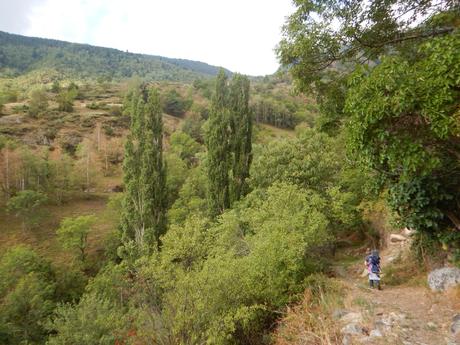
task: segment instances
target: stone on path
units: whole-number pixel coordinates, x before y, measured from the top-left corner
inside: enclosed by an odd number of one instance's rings
[[[434,291],[442,291],[460,284],[460,269],[453,267],[445,267],[443,268],[437,269],[431,272],[428,276],[428,284],[430,288]]]

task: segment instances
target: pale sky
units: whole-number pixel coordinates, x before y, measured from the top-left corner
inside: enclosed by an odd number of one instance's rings
[[[210,64],[224,67],[236,72],[253,75],[273,74],[277,69],[278,63],[273,49],[281,38],[281,29],[286,17],[294,11],[290,0],[52,0],[0,0],[0,30],[30,36],[49,38],[113,48],[132,52],[203,61]]]

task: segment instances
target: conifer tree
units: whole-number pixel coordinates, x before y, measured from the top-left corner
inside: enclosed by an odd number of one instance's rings
[[[231,197],[231,202],[236,201],[248,193],[249,187],[247,181],[249,174],[250,165],[252,161],[252,117],[249,105],[249,90],[250,86],[249,79],[245,76],[236,74],[231,81],[230,90],[230,97],[229,102],[231,114],[231,119],[230,123],[231,129],[232,169],[232,179],[230,187]]]
[[[212,103],[209,119],[209,125],[206,138],[206,142],[208,153],[208,165],[207,170],[209,187],[208,194],[209,206],[211,214],[215,216],[221,213],[230,206],[229,179],[230,158],[229,127],[228,94],[227,77],[224,71],[220,70],[216,83],[216,88]]]
[[[123,168],[126,193],[121,224],[123,242],[133,241],[138,250],[148,249],[153,245],[159,245],[159,237],[165,232],[166,224],[166,176],[162,150],[163,130],[161,107],[158,94],[154,89],[147,96],[146,92],[132,93],[127,109],[131,109],[131,130],[126,142],[124,163]]]

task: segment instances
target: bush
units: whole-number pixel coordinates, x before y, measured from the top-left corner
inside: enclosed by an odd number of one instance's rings
[[[204,141],[203,132],[202,127],[204,123],[200,115],[194,112],[193,112],[188,116],[186,117],[183,123],[182,127],[182,131],[187,134],[195,140],[203,145]]]
[[[125,321],[124,311],[109,301],[92,294],[84,296],[82,300],[75,306],[68,304],[58,306],[55,311],[55,316],[52,321],[48,326],[49,331],[53,333],[46,344],[53,345],[91,345],[95,344],[106,345],[111,345],[121,343],[124,337],[127,332],[123,332]]]
[[[116,105],[112,105],[110,108],[110,115],[114,116],[119,117],[122,115],[122,109],[121,107]]]
[[[126,276],[126,269],[121,265],[108,264],[88,285],[85,294],[77,304],[62,304],[57,307],[53,319],[47,324],[47,328],[51,335],[47,344],[54,345],[82,345],[105,344],[109,345],[125,343],[130,331],[129,313],[126,304],[131,283]]]
[[[60,84],[58,80],[54,80],[52,85],[51,88],[51,92],[56,93],[56,94],[59,93],[60,89],[61,89]]]
[[[110,125],[106,124],[105,123],[102,127],[104,131],[104,134],[108,136],[112,136],[114,135],[114,131],[112,127]]]
[[[185,133],[180,131],[177,131],[172,134],[170,138],[171,146],[171,151],[180,157],[183,161],[187,163],[188,166],[193,166],[196,162],[196,154],[201,151],[201,147],[192,137]]]
[[[92,103],[86,104],[86,108],[93,110],[101,109],[100,108],[100,104],[95,102],[90,102]]]
[[[46,110],[48,106],[48,102],[47,97],[45,90],[40,88],[41,89],[34,89],[30,94],[30,98],[29,102],[28,111],[29,116],[36,118],[38,115]]]
[[[6,344],[43,343],[46,332],[42,323],[50,316],[54,306],[54,296],[55,286],[52,279],[53,275],[50,264],[28,248],[24,246],[16,246],[7,251],[0,259],[0,302],[0,341]]]
[[[0,98],[3,99],[5,103],[10,103],[17,102],[19,97],[19,91],[16,89],[10,87],[3,90],[2,91],[0,95]]]
[[[187,110],[189,110],[192,104],[193,100],[188,100],[181,96],[175,89],[171,90],[163,96],[163,111],[167,114],[174,116],[183,116]]]
[[[67,112],[71,112],[73,111],[73,107],[74,99],[75,101],[77,95],[77,91],[74,89],[67,89],[69,90],[64,90],[59,93],[57,97],[58,106],[58,110],[61,111]]]
[[[37,210],[42,204],[46,202],[47,198],[43,193],[38,192],[31,190],[25,190],[19,192],[13,197],[8,201],[7,206],[8,211],[13,213],[22,220],[23,231],[37,224],[41,217]]]

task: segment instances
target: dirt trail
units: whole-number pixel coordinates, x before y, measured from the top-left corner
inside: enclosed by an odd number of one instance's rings
[[[446,293],[435,293],[424,286],[405,286],[391,287],[385,286],[385,281],[383,276],[383,291],[367,288],[367,278],[355,273],[349,273],[341,278],[348,290],[345,302],[345,311],[338,315],[344,335],[344,345],[359,344],[381,345],[385,344],[400,345],[460,345],[460,339],[453,339],[450,329],[453,317],[460,312],[460,299],[458,295]],[[389,251],[382,253],[382,257],[388,256]],[[355,266],[354,272],[358,271]]]
[[[349,305],[352,310],[362,315],[362,323],[365,335],[361,337],[354,337],[356,343],[406,345],[433,345],[454,344],[456,343],[450,338],[450,326],[453,316],[460,311],[460,301],[454,302],[444,294],[435,294],[423,287],[396,287],[386,288],[381,291],[365,288],[363,282],[349,282],[345,282],[349,289],[349,293],[345,305]],[[373,329],[379,331],[372,334]],[[378,336],[379,332],[382,336]]]

